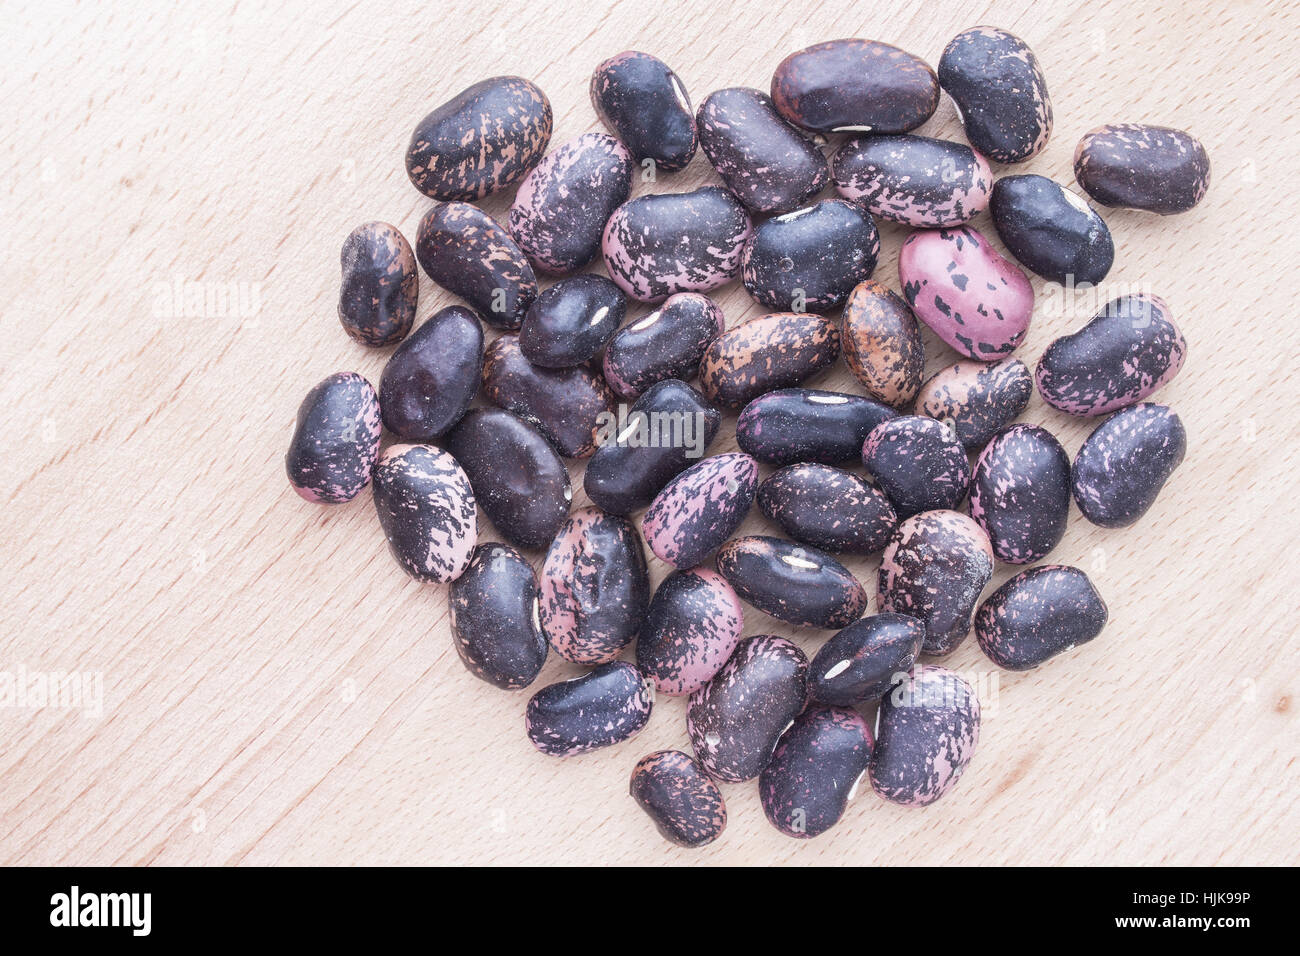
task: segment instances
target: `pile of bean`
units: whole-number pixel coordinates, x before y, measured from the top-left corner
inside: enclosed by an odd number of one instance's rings
[[[412,246],[390,224],[362,224],[343,243],[339,316],[346,333],[365,347],[395,346],[376,389],[354,372],[328,376],[302,401],[286,464],[292,487],[310,502],[345,503],[371,484],[378,518],[396,562],[416,579],[449,584],[454,646],[472,674],[503,689],[528,688],[551,652],[590,671],[536,692],[525,706],[525,733],[542,753],[565,757],[626,741],[648,724],[655,695],[689,696],[687,730],[694,752],[652,752],[633,766],[630,793],[672,843],[701,847],[721,834],[727,814],[718,783],[757,779],[765,815],[783,833],[810,838],[835,825],[863,775],[884,800],[920,807],[944,795],[965,771],[979,739],[980,701],[958,673],[919,660],[952,654],[973,629],[980,648],[998,667],[1025,671],[1099,636],[1108,609],[1083,570],[1051,563],[1026,569],[979,602],[996,563],[1040,563],[1063,538],[1072,498],[1088,522],[1111,529],[1139,521],[1184,457],[1186,432],[1170,407],[1144,401],[1180,372],[1187,345],[1164,300],[1141,293],[1115,299],[1081,329],[1054,339],[1031,370],[1015,353],[1030,326],[1035,296],[1025,268],[1052,282],[1101,283],[1115,251],[1103,216],[1071,189],[1037,174],[994,176],[991,164],[1024,163],[1048,143],[1054,117],[1041,65],[1022,40],[998,28],[974,27],[950,41],[937,68],[894,46],[861,38],[818,43],[777,65],[769,93],[741,87],[714,91],[693,111],[681,79],[653,55],[626,51],[597,66],[591,81],[591,103],[609,133],[589,132],[551,151],[552,106],[537,85],[516,76],[484,79],[433,111],[416,126],[405,160],[412,184],[433,200]],[[1123,123],[1090,131],[1075,150],[1074,179],[1097,204],[1171,214],[1192,209],[1208,189],[1209,157],[1188,132]],[[1105,416],[1073,460],[1046,428],[1017,422],[1035,388],[1050,406],[1074,417]],[[682,170],[700,147],[724,185],[629,198],[634,175]],[[812,659],[781,636],[742,637],[745,604],[792,626],[835,631]],[[872,277],[881,250],[876,219],[914,226],[899,252],[899,294]],[[738,278],[767,313],[729,328],[708,293]],[[936,110],[942,89],[955,101],[969,145],[912,134]],[[434,282],[462,299],[412,330],[417,306],[417,263]],[[957,361],[923,382],[922,322],[957,353]],[[801,387],[843,357],[864,395]],[[866,589],[835,557],[881,554],[871,617]],[[659,420],[694,426],[668,442],[629,441],[628,434]],[[473,202],[518,183],[506,223],[496,222]],[[783,535],[732,537],[754,503]],[[566,459],[588,459],[582,484],[593,505],[574,511]],[[740,451],[701,458],[732,411]],[[986,209],[1011,261],[969,223]],[[652,591],[645,547],[674,570]],[[506,543],[478,544],[479,507]],[[612,432],[606,422],[620,400],[634,404]],[[518,549],[546,549],[540,575]],[[879,701],[874,730],[855,708]],[[627,322],[629,299],[655,308]],[[600,257],[609,276],[583,271]]]

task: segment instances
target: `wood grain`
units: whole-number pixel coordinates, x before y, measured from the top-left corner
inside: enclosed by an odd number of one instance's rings
[[[1285,3],[983,2],[744,3],[565,3],[336,4],[163,6],[9,3],[1,13],[5,239],[0,275],[4,575],[0,576],[0,672],[102,674],[102,715],[65,707],[0,707],[0,864],[532,863],[1297,863],[1297,476],[1300,409],[1293,370],[1300,341],[1289,290],[1298,248],[1289,196],[1297,171],[1297,6]],[[954,793],[922,812],[885,804],[864,789],[836,829],[812,842],[787,839],[764,820],[753,784],[725,786],[732,822],[719,842],[697,853],[667,847],[625,793],[631,765],[651,749],[686,746],[683,701],[661,699],[649,727],[632,743],[564,762],[535,753],[522,732],[525,695],[501,693],[469,676],[450,647],[445,590],[407,581],[388,555],[367,494],[345,507],[309,506],[288,489],[281,464],[299,398],[329,372],[353,369],[376,381],[386,355],[357,348],[337,327],[338,248],[350,228],[367,219],[391,220],[411,238],[428,201],[409,186],[401,160],[410,128],[431,107],[482,76],[515,72],[538,80],[555,104],[555,144],[597,127],[585,90],[593,66],[625,47],[655,52],[679,71],[696,102],[721,85],[765,86],[782,55],[818,40],[858,34],[896,43],[934,63],[952,34],[988,22],[1022,35],[1043,60],[1058,119],[1049,148],[1023,168],[1069,183],[1074,142],[1103,121],[1149,121],[1190,129],[1208,145],[1215,168],[1209,198],[1192,213],[1171,219],[1107,210],[1118,254],[1106,291],[1142,286],[1166,297],[1191,343],[1186,370],[1158,396],[1178,409],[1192,437],[1187,461],[1142,523],[1123,532],[1093,528],[1076,513],[1053,559],[1085,567],[1106,597],[1113,617],[1102,639],[1034,673],[997,675],[970,641],[950,661],[985,682],[986,723],[976,759]],[[1092,315],[1093,300],[1066,301],[1035,279],[1041,302],[1021,355],[1032,363],[1048,341]],[[244,295],[244,316],[172,301],[175,283]],[[1091,426],[1050,411],[1036,396],[1025,418],[1048,425],[1074,454]],[[686,189],[716,179],[700,155],[685,172],[637,191]],[[896,289],[900,228],[885,226],[878,276]],[[734,285],[718,297],[731,325],[761,311]],[[921,132],[961,138],[948,100]],[[420,318],[450,300],[424,279]],[[746,633],[789,632],[752,611]],[[930,372],[954,358],[928,335]],[[853,388],[842,365],[818,384]],[[552,659],[542,683],[577,672]],[[793,635],[810,652],[825,633]],[[868,582],[877,561],[849,563]],[[500,217],[508,195],[484,204]]]

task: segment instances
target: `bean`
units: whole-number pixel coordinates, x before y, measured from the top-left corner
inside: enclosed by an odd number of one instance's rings
[[[740,526],[751,507],[757,483],[757,463],[746,454],[731,453],[707,458],[685,470],[665,486],[648,508],[642,522],[642,531],[653,553],[662,560],[679,568],[692,568],[715,550]]]
[[[492,77],[469,87],[425,116],[414,130],[406,155],[406,167],[411,181],[419,191],[433,199],[473,201],[517,182],[540,161],[550,140],[553,119],[551,106],[545,94],[532,82],[518,77]]]
[[[787,388],[765,393],[747,403],[737,419],[736,436],[740,448],[763,463],[778,466],[801,462],[833,464],[860,459],[862,445],[870,431],[882,422],[898,415],[893,409],[869,398],[845,393],[801,388]]]
[[[416,254],[423,269],[436,284],[467,301],[475,311],[494,327],[507,330],[518,329],[538,292],[537,281],[528,260],[506,231],[485,213],[468,203],[448,202],[434,207],[422,218],[417,235]]]
[[[354,341],[369,347],[383,347],[401,341],[412,328],[418,300],[418,277],[415,258],[408,242],[396,227],[382,222],[369,222],[356,227],[346,238],[340,254],[342,277],[338,306],[339,319],[345,331]]]
[[[856,284],[870,277],[876,265],[880,247],[879,236],[873,220],[864,210],[846,201],[831,199],[767,220],[756,227],[742,255],[742,283],[755,300],[768,308],[823,312],[843,304]]]
[[[925,806],[933,803],[953,788],[969,764],[979,740],[980,704],[973,688],[959,675],[943,667],[929,666],[917,669],[882,700],[877,721],[877,737],[869,768],[872,787],[885,800],[907,806]]]
[[[743,613],[739,599],[728,583],[713,570],[697,566],[689,570],[675,571],[666,577],[655,592],[637,639],[636,665],[655,685],[657,691],[672,696],[690,695],[706,684],[726,662],[739,642],[743,626]]]
[[[1011,352],[1024,340],[1032,317],[1034,295],[1032,286],[1022,270],[998,253],[979,232],[966,225],[954,229],[913,232],[903,244],[899,259],[899,272],[905,298],[915,312],[941,339],[965,357],[988,362]]]
[[[1073,162],[1076,181],[1096,201],[1107,206],[1132,208],[1166,215],[1184,212],[1198,205],[1208,190],[1211,168],[1209,156],[1200,141],[1185,131],[1145,124],[1114,124],[1099,127],[1083,135],[1076,148]]]
[[[716,560],[718,570],[744,600],[758,609],[787,623],[803,627],[842,628],[861,616],[868,602],[863,588],[848,570],[831,556],[818,549],[773,537],[757,535],[733,539],[719,550]]]
[[[727,817],[725,804],[720,790],[692,757],[680,751],[662,750],[650,754],[640,760],[633,769],[630,785],[630,795],[651,818],[659,832],[666,840],[679,846],[690,848],[702,847],[716,840],[726,826]]]
[[[934,113],[939,101],[939,85],[934,72],[924,61],[896,47],[876,41],[860,39],[840,39],[817,44],[785,57],[774,73],[770,92],[777,108],[786,119],[806,129],[822,133],[902,133],[918,127]]]
[[[1042,355],[1036,369],[1036,381],[1039,393],[1048,404],[1068,414],[1085,417],[1103,415],[1140,402],[1174,378],[1183,367],[1187,345],[1165,302],[1157,296],[1134,294],[1112,300],[1080,330],[1053,340]]]
[[[696,375],[700,361],[708,344],[725,330],[725,321],[721,309],[708,297],[699,293],[678,293],[670,297],[656,310],[628,325],[616,333],[606,349],[603,361],[604,377],[615,393],[624,399],[635,399],[639,393],[657,382],[669,379],[688,381]]]
[[[583,508],[571,514],[549,548],[542,569],[539,592],[541,625],[552,648],[564,659],[587,666],[612,661],[635,638],[650,600],[650,587],[643,545],[633,525],[624,518],[608,515],[595,508]]]
[[[755,317],[726,331],[708,346],[700,365],[700,383],[704,394],[717,404],[729,409],[739,409],[758,395],[801,382],[833,364],[839,356],[839,331],[834,322],[824,317],[808,313],[776,313]]]
[[[624,143],[639,164],[651,159],[658,169],[668,172],[683,169],[695,154],[698,142],[693,110],[686,90],[678,76],[663,62],[648,54],[635,51],[625,51],[603,62],[593,73],[590,90],[593,106],[602,123]]]
[[[754,213],[778,214],[797,209],[824,188],[830,180],[827,162],[820,149],[778,115],[770,97],[756,89],[730,88],[712,92],[699,107],[696,120],[701,145],[710,162],[731,191]]]
[[[884,494],[857,476],[832,466],[818,463],[800,463],[784,467],[767,478],[758,489],[757,499],[760,509],[768,518],[778,523],[791,538],[831,553],[872,554],[884,548],[898,522],[897,515]]]
[[[633,737],[643,729],[650,717],[653,701],[650,688],[633,665],[622,661],[613,661],[599,666],[579,677],[546,686],[533,695],[526,708],[526,732],[533,745],[544,754],[561,757],[572,756],[620,743]]]
[[[871,397],[889,406],[901,407],[912,403],[920,386],[924,363],[923,341],[915,315],[903,300],[881,283],[868,279],[853,289],[845,305],[840,326],[842,348],[847,366]]]
[[[1066,451],[1050,432],[1035,425],[1019,424],[1011,426],[994,437],[977,460],[971,485],[970,514],[987,534],[996,559],[1011,564],[1027,564],[1041,559],[1059,543],[1066,530],[1070,498],[1070,462]]]
[[[780,738],[771,760],[760,776],[759,786],[760,800],[768,820],[781,832],[796,838],[812,838],[824,833],[840,820],[861,779],[867,772],[873,746],[871,731],[862,716],[850,709],[814,706],[802,712]]]
[[[900,525],[883,553],[877,581],[877,602],[880,610],[908,615],[922,621],[927,628],[922,653],[941,657],[955,650],[969,634],[972,613],[981,592],[993,572],[993,554],[987,535],[973,519],[954,511],[930,511],[909,518]]]
[[[687,713],[687,731],[698,760],[706,772],[716,780],[739,782],[757,777],[767,765],[782,733],[803,709],[806,699],[807,659],[797,646],[782,638],[770,635],[758,635],[741,641],[725,665],[708,683],[691,695]]]
[[[588,133],[571,140],[545,157],[521,182],[508,215],[508,231],[536,269],[554,275],[570,275],[588,264],[600,251],[601,236],[607,219],[630,195],[634,163],[626,148],[613,137],[600,133]]]
[[[1183,461],[1186,451],[1186,433],[1180,418],[1167,406],[1151,403],[1143,403],[1122,410],[1101,423],[1085,441],[1075,460],[1071,481],[1073,496],[1085,518],[1094,524],[1109,528],[1125,527],[1135,523],[1148,511],[1173,473]]]
[[[348,372],[330,375],[311,390],[299,406],[295,428],[285,459],[287,476],[293,489],[307,501],[327,503],[349,502],[369,483],[373,466],[378,456],[381,430],[378,398],[371,384],[359,374]]]
[[[547,547],[568,517],[572,495],[569,472],[550,442],[532,425],[504,409],[485,407],[470,410],[447,436],[446,447],[465,470],[478,503],[501,536],[518,547],[533,549]]]
[[[1107,623],[1108,613],[1106,605],[1084,572],[1072,566],[1043,565],[1022,572],[1008,580],[982,604],[975,618],[975,631],[980,648],[998,666],[1016,671],[1030,670],[1055,656],[1096,638]]]
[[[883,613],[862,618],[832,636],[817,653],[810,666],[809,693],[812,699],[831,706],[849,707],[881,698],[910,671],[920,653],[926,632],[925,625],[915,618],[899,614]]]
[[[993,175],[986,159],[967,145],[918,135],[887,135],[852,138],[840,147],[832,157],[832,173],[838,193],[864,207],[877,217],[921,228],[950,227],[967,222],[987,208],[994,185]]]
[[[373,497],[379,521],[394,557],[404,570],[419,581],[445,583],[458,579],[468,565],[478,536],[476,501],[469,480],[453,456],[439,448],[422,444],[394,444],[385,449],[374,469]]]
[[[1033,391],[1033,378],[1024,362],[1017,358],[991,363],[961,361],[941,370],[925,382],[916,398],[916,412],[937,419],[954,431],[958,440],[969,450],[982,448],[994,435],[1012,422],[1027,406]]]
[[[492,543],[476,547],[464,573],[451,584],[449,599],[452,632],[457,653],[468,670],[478,678],[504,689],[518,689],[531,685],[545,662],[548,646],[537,617],[537,579],[532,567],[517,551],[507,545]]]
[[[956,508],[965,498],[971,481],[971,469],[965,449],[949,429],[934,419],[922,416],[901,416],[884,422],[869,434],[863,445],[862,460],[867,471],[879,484],[900,518],[908,518],[921,512]]]
[[[519,345],[526,358],[535,365],[547,368],[564,368],[583,364],[597,355],[621,325],[626,312],[626,299],[619,287],[603,275],[585,274],[560,280],[540,295],[527,310],[519,335]]]
[[[1031,158],[1045,147],[1053,128],[1053,111],[1042,68],[1032,51],[1021,39],[1005,30],[980,25],[960,33],[946,47],[939,62],[938,77],[941,86],[954,99],[968,139],[973,147],[997,163],[1018,163]]]
[[[994,187],[991,207],[992,217],[999,237],[1019,262],[1046,279],[1066,285],[1087,286],[1099,284],[1110,270],[1114,256],[1114,245],[1108,228],[1101,216],[1076,194],[1045,177],[1034,174],[1002,177]]]
[[[742,251],[751,231],[750,219],[743,206],[725,189],[711,185],[687,193],[646,195],[631,200],[617,208],[606,224],[602,241],[603,257],[610,276],[629,296],[641,302],[658,303],[679,292],[707,292],[725,284],[738,276]]]
[[[701,456],[715,437],[722,417],[695,389],[678,380],[669,379],[652,386],[632,406],[625,420],[605,422],[598,448],[588,465],[584,477],[584,488],[593,502],[609,513],[624,515],[648,505],[668,482]]]
[[[464,307],[450,306],[439,311],[427,320],[392,353],[381,375],[379,393],[384,425],[396,436],[412,442],[426,442],[444,434],[461,419],[478,391],[481,379],[484,351],[482,326],[474,313]]]

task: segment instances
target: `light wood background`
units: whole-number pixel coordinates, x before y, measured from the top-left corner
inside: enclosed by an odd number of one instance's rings
[[[0,672],[97,672],[104,682],[102,715],[52,708],[0,708],[0,864],[540,863],[1297,863],[1297,747],[1297,377],[1300,325],[1294,313],[1297,66],[1296,4],[1079,2],[494,3],[122,5],[43,2],[0,7],[4,249],[0,264],[0,479],[3,483]],[[630,767],[652,749],[687,746],[683,701],[660,698],[648,729],[625,745],[565,761],[538,755],[522,733],[526,693],[505,694],[469,676],[450,646],[444,589],[408,581],[389,557],[367,493],[347,506],[311,506],[288,489],[282,459],[300,397],[327,373],[356,369],[376,383],[386,355],[354,346],[337,325],[338,250],[347,231],[368,218],[394,222],[411,238],[428,202],[407,183],[402,156],[412,125],[434,105],[485,75],[517,73],[537,80],[555,105],[555,144],[597,127],[586,92],[593,66],[626,47],[655,52],[679,72],[696,103],[721,85],[765,87],[783,55],[820,39],[863,35],[899,44],[934,64],[950,36],[983,22],[1021,34],[1041,58],[1055,104],[1056,130],[1046,152],[1020,168],[1069,182],[1074,143],[1104,121],[1146,121],[1188,128],[1208,145],[1215,174],[1205,203],[1179,218],[1105,210],[1118,250],[1107,291],[1144,287],[1167,298],[1191,345],[1185,371],[1157,397],[1178,409],[1191,435],[1189,457],[1142,524],[1113,533],[1089,526],[1077,513],[1052,559],[1085,567],[1109,602],[1112,620],[1101,639],[1031,674],[998,676],[970,640],[947,663],[984,681],[986,718],[975,761],[952,794],[924,811],[886,805],[864,787],[837,828],[813,841],[790,840],[766,823],[753,783],[723,787],[732,820],[720,841],[696,853],[667,846],[626,794]],[[1041,301],[1021,356],[1032,364],[1049,340],[1090,317],[1094,300],[1065,301],[1034,279]],[[250,315],[193,314],[168,293],[176,281],[243,290]],[[1025,417],[1055,430],[1073,456],[1091,426],[1050,411],[1036,395]],[[716,180],[703,157],[653,188],[669,192]],[[898,227],[885,226],[878,276],[897,290]],[[718,296],[731,324],[760,311],[736,284]],[[922,133],[961,138],[947,98]],[[450,299],[423,278],[420,319]],[[928,332],[929,372],[955,360]],[[745,633],[790,631],[752,610]],[[536,686],[578,673],[552,657]],[[854,388],[842,366],[815,384]],[[811,655],[827,632],[794,635]],[[877,560],[849,565],[870,584]],[[734,448],[729,419],[713,453]],[[510,195],[485,204],[500,217]],[[743,532],[765,528],[755,509]]]

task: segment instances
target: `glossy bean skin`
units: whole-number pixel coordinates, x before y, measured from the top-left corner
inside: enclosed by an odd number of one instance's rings
[[[592,665],[610,662],[635,638],[650,600],[650,585],[642,541],[631,523],[621,517],[608,515],[595,508],[583,508],[570,515],[547,552],[540,579],[539,610],[540,623],[552,648],[563,658],[577,664]]]
[[[468,566],[478,535],[476,500],[467,476],[453,456],[444,450],[426,444],[394,444],[385,449],[374,469],[373,496],[378,518],[394,558],[407,573],[421,582],[445,583],[456,580]]]
[[[950,791],[970,763],[978,743],[981,711],[975,691],[962,677],[944,667],[918,667],[903,683],[895,687],[882,701],[877,722],[877,737],[869,769],[872,787],[883,799],[906,806],[928,806]]]
[[[626,298],[618,286],[602,275],[584,274],[560,280],[538,296],[526,313],[519,335],[520,348],[531,363],[546,368],[565,368],[583,364],[595,357],[619,328],[626,314]]]
[[[412,183],[423,194],[437,200],[475,201],[518,181],[541,160],[551,137],[553,117],[550,103],[540,88],[524,78],[506,76],[490,78],[467,88],[423,118],[413,132],[406,156],[406,167]]]
[[[800,463],[784,467],[767,478],[759,487],[757,501],[761,511],[793,539],[831,553],[873,554],[884,548],[898,522],[896,513],[884,494],[856,475],[835,467],[818,463]]]
[[[708,683],[690,696],[687,714],[687,731],[697,758],[706,772],[716,780],[738,782],[756,778],[767,765],[782,733],[803,709],[806,701],[807,659],[799,648],[781,637],[760,635],[742,640],[721,670]]]
[[[612,212],[629,198],[635,166],[632,157],[619,141],[603,133],[588,133],[571,140],[545,157],[521,182],[507,218],[508,231],[536,269],[552,275],[570,275],[591,262],[599,252],[603,229]]]
[[[688,383],[697,373],[700,361],[709,343],[725,330],[725,321],[722,311],[711,299],[700,293],[678,293],[665,300],[659,308],[619,330],[607,346],[603,361],[603,375],[613,391],[621,398],[634,400],[640,392],[660,381],[674,378]]]
[[[802,462],[833,464],[860,459],[862,445],[867,435],[880,423],[898,415],[894,409],[871,399],[846,393],[800,388],[787,388],[765,393],[747,404],[737,418],[736,435],[739,448],[765,464],[781,466]]]
[[[1036,369],[1036,382],[1040,395],[1051,406],[1070,415],[1088,417],[1106,414],[1142,401],[1173,379],[1183,366],[1188,346],[1165,301],[1155,296],[1136,294],[1113,299],[1079,331],[1055,339],[1042,354]]]
[[[858,283],[870,277],[875,268],[880,250],[879,236],[873,220],[863,209],[849,202],[831,198],[758,224],[742,255],[742,283],[756,302],[769,308],[821,312],[840,306]]]
[[[862,777],[866,774],[873,746],[872,734],[865,720],[856,711],[844,708],[813,706],[801,713],[780,738],[771,760],[760,775],[759,786],[760,800],[769,822],[781,832],[796,838],[812,838],[824,833],[840,820]]]
[[[877,601],[880,611],[909,615],[923,622],[927,628],[922,653],[939,657],[952,652],[964,641],[970,631],[971,617],[981,592],[992,576],[993,554],[987,535],[973,519],[954,511],[931,511],[909,518],[900,525],[883,553],[877,581]]]
[[[991,362],[1014,351],[1025,338],[1032,316],[1034,297],[1033,288],[1023,271],[999,254],[979,232],[966,225],[949,230],[914,231],[904,242],[899,259],[899,273],[905,299],[915,312],[941,339],[965,357]]]
[[[975,633],[981,650],[998,666],[1015,671],[1029,670],[1060,654],[1092,640],[1100,634],[1108,619],[1108,609],[1086,574],[1077,568],[1057,565],[1043,565],[1022,572],[1008,580],[982,604],[975,618]]]
[[[1071,465],[1066,451],[1051,433],[1037,425],[1020,424],[1011,426],[994,437],[977,460],[971,485],[970,514],[988,535],[995,558],[1009,564],[1029,564],[1046,556],[1064,536],[1069,512]]]
[[[603,415],[610,413],[615,399],[598,372],[584,365],[563,369],[545,369],[532,365],[522,353],[517,336],[508,334],[497,337],[486,349],[483,370],[483,396],[489,401],[536,425],[564,458],[586,458],[595,452]]]
[[[452,635],[457,652],[467,669],[477,677],[502,689],[518,689],[531,685],[545,662],[549,647],[537,619],[537,579],[532,567],[517,551],[507,545],[492,543],[476,547],[464,573],[451,584],[449,596]]]
[[[651,386],[631,407],[624,422],[608,422],[602,432],[600,443],[584,474],[584,488],[593,502],[607,512],[624,515],[648,505],[670,480],[699,459],[717,434],[722,416],[695,389],[678,380],[669,379]]]
[[[652,753],[638,761],[633,770],[629,789],[632,797],[650,817],[661,835],[671,843],[688,848],[702,847],[716,840],[726,826],[727,812],[721,791],[691,756],[680,751],[665,750]]]
[[[526,312],[539,293],[536,277],[526,257],[506,231],[484,212],[466,202],[447,202],[434,207],[422,218],[417,235],[416,254],[422,268],[436,284],[467,301],[479,316],[496,328],[507,330],[518,329]]]
[[[777,313],[756,317],[731,328],[710,343],[700,363],[700,382],[702,391],[714,403],[728,409],[739,409],[761,394],[797,384],[834,364],[840,354],[839,331],[834,321],[812,313]]]
[[[993,190],[991,213],[997,233],[1014,257],[1023,265],[1048,280],[1064,284],[1071,281],[1077,286],[1096,285],[1104,279],[1113,264],[1114,246],[1110,231],[1101,216],[1074,193],[1045,177],[1036,175],[1017,175],[1000,178]]]
[[[717,569],[744,601],[772,616],[795,626],[839,629],[861,617],[867,602],[865,591],[849,571],[830,555],[815,548],[768,536],[755,535],[731,540],[719,550],[716,560]]]
[[[924,351],[920,328],[915,315],[905,302],[883,284],[873,280],[866,280],[853,289],[845,305],[840,322],[841,343],[846,364],[854,376],[872,398],[889,406],[902,407],[910,404],[920,388],[924,365]]]
[[[1076,147],[1073,164],[1076,182],[1096,201],[1106,206],[1132,208],[1166,215],[1186,212],[1199,204],[1208,190],[1211,168],[1209,156],[1201,142],[1187,132],[1165,127],[1140,124],[1113,124],[1096,128],[1083,136]]]
[[[694,113],[686,90],[678,76],[663,62],[648,54],[635,51],[625,51],[603,62],[593,73],[590,89],[593,106],[602,123],[627,147],[639,165],[651,159],[659,170],[669,172],[684,168],[695,154],[698,142]]]
[[[533,695],[526,708],[525,725],[528,737],[538,750],[550,756],[568,757],[620,743],[633,737],[643,729],[650,717],[653,701],[649,687],[633,665],[621,660],[600,665],[582,676],[546,686]]]
[[[830,181],[826,157],[805,135],[788,124],[777,112],[770,97],[758,90],[735,87],[714,91],[701,103],[696,121],[701,146],[710,162],[731,191],[752,212],[768,215],[785,213],[798,208],[823,189]]]
[[[703,687],[729,659],[740,639],[743,626],[743,611],[738,597],[725,579],[709,568],[697,567],[669,574],[656,589],[637,639],[636,662],[642,673],[654,683],[657,691],[670,696],[688,695]]]
[[[370,383],[359,374],[348,372],[331,375],[315,386],[301,402],[285,462],[287,476],[295,492],[307,501],[333,504],[349,501],[366,488],[379,453],[381,427],[378,397]]]
[[[900,416],[883,423],[871,432],[864,443],[862,457],[863,465],[888,498],[900,518],[905,519],[922,512],[956,508],[965,498],[970,485],[971,469],[965,449],[948,428],[936,420],[922,416]]]
[[[572,493],[568,470],[550,442],[532,425],[504,409],[485,407],[470,410],[447,436],[446,447],[465,470],[478,503],[501,536],[518,547],[534,549],[548,547],[569,515]]]
[[[941,370],[925,382],[916,398],[916,413],[938,419],[954,431],[958,440],[969,450],[981,448],[1025,410],[1033,393],[1033,377],[1023,361],[1012,358],[988,364],[964,360]]]
[[[480,386],[484,352],[483,330],[477,316],[465,307],[451,306],[439,311],[428,319],[393,352],[381,375],[379,393],[384,425],[397,437],[413,442],[427,442],[444,434],[464,415]]]
[[[882,613],[859,619],[831,637],[815,655],[809,669],[809,694],[811,699],[830,706],[850,707],[882,697],[911,670],[921,651],[926,632],[924,623],[912,617],[891,613]]]
[[[739,274],[741,254],[753,227],[743,205],[724,188],[709,185],[687,193],[646,195],[631,200],[617,208],[606,224],[601,248],[609,275],[632,299],[656,304],[679,292],[707,292],[731,281]]]
[[[995,182],[986,158],[964,144],[916,135],[889,135],[853,138],[841,146],[832,157],[832,173],[836,189],[842,196],[865,207],[873,216],[920,228],[952,227],[967,222],[988,207]]]
[[[737,452],[707,458],[688,468],[667,484],[650,505],[642,519],[642,530],[648,545],[658,558],[678,568],[691,568],[703,560],[726,541],[742,523],[751,507],[757,484],[757,464],[752,457]]]
[[[1149,510],[1164,486],[1185,457],[1187,440],[1185,428],[1177,414],[1166,405],[1143,403],[1122,410],[1101,423],[1085,441],[1074,462],[1071,479],[1072,494],[1085,518],[1100,527],[1117,528],[1133,525]]]
[[[977,26],[958,35],[945,48],[938,66],[939,84],[955,101],[970,145],[997,163],[1018,163],[1029,159],[1045,147],[1053,129],[1053,109],[1041,65],[1031,50],[1021,39],[1006,31],[988,26]]]
[[[892,45],[870,40],[844,39],[819,43],[790,55],[779,64],[773,76],[771,94],[777,109],[787,120],[808,130],[824,133],[862,133],[885,134],[906,132],[923,124],[938,106],[940,90],[936,74],[924,61]]]
[[[384,347],[401,341],[412,329],[418,300],[418,276],[415,257],[406,239],[396,227],[382,222],[367,222],[354,229],[345,240],[340,255],[342,278],[337,313],[345,332],[357,343],[370,347]]]

